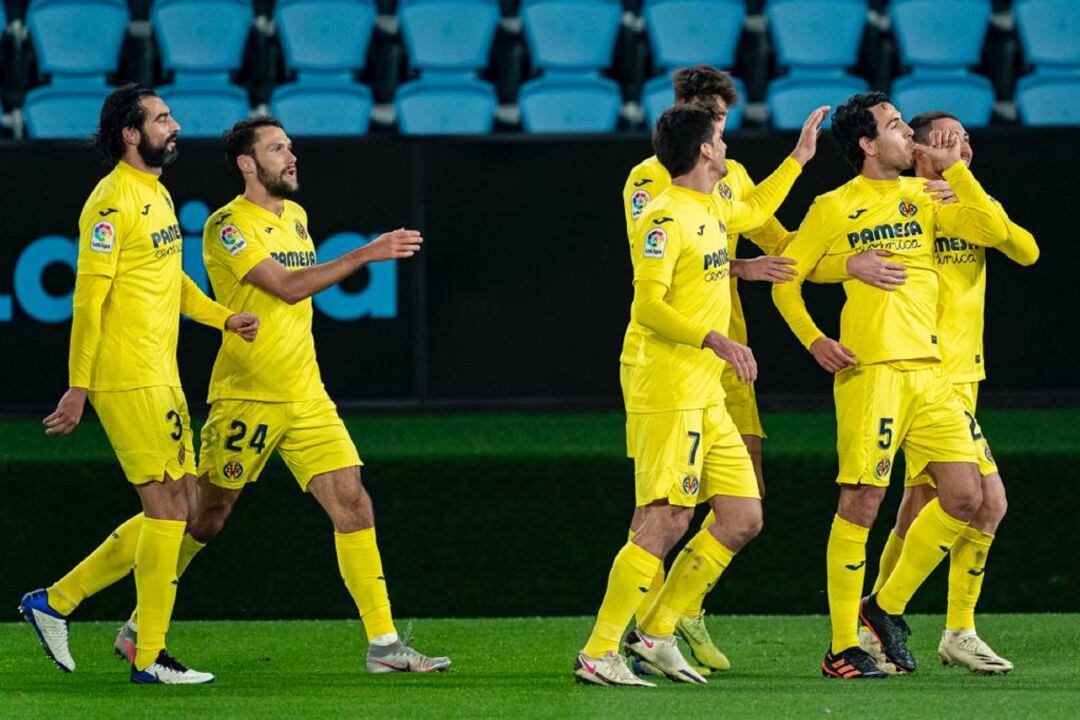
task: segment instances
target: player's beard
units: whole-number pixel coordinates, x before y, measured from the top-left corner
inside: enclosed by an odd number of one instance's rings
[[[283,199],[293,195],[299,190],[299,186],[290,186],[281,176],[284,171],[276,177],[256,160],[256,167],[257,179],[271,197],[279,199]]]
[[[173,163],[178,158],[178,147],[169,149],[168,145],[176,140],[176,134],[172,135],[162,142],[161,146],[155,146],[150,143],[149,139],[145,133],[141,133],[137,150],[143,162],[149,167],[159,168]]]

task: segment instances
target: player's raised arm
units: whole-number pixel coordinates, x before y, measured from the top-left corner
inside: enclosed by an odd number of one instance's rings
[[[1011,260],[1023,266],[1033,265],[1038,259],[1040,255],[1040,250],[1032,233],[1017,224],[1010,219],[1001,205],[997,204],[996,206],[1008,230],[1007,241],[996,247]]]
[[[243,278],[290,304],[294,304],[340,282],[370,263],[411,257],[420,251],[423,240],[421,233],[414,230],[398,229],[382,235],[365,245],[354,249],[332,261],[293,271],[287,270],[278,262],[270,258],[261,261],[247,272]]]
[[[816,361],[827,371],[834,373],[846,366],[857,364],[854,354],[838,342],[826,337],[814,322],[807,309],[800,288],[810,272],[822,258],[828,245],[828,232],[819,200],[812,206],[795,239],[785,251],[785,256],[794,259],[796,275],[791,282],[773,285],[772,290],[773,301],[785,321],[799,340],[814,356]]]
[[[744,200],[729,201],[718,197],[717,202],[726,207],[728,233],[740,233],[761,227],[776,211],[786,197],[805,164],[815,155],[820,127],[828,112],[830,106],[823,106],[812,112],[805,122],[797,144],[790,156]]]
[[[929,144],[915,143],[915,150],[929,159],[933,169],[947,181],[955,194],[959,202],[938,206],[936,210],[936,223],[939,231],[964,238],[973,244],[994,247],[1005,242],[1008,236],[1008,229],[997,210],[993,201],[981,186],[965,163],[961,159],[961,137],[959,132],[930,131]]]

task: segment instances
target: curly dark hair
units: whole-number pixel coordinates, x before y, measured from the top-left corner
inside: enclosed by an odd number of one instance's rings
[[[693,170],[698,160],[700,144],[712,142],[715,116],[713,111],[690,104],[677,105],[663,112],[657,121],[652,140],[654,151],[657,157],[673,178],[683,175]]]
[[[739,102],[739,97],[729,73],[718,70],[707,64],[699,64],[693,66],[681,68],[674,73],[672,79],[677,103],[703,103],[712,104],[712,98],[720,97],[730,109]]]
[[[122,132],[126,127],[141,130],[147,118],[147,112],[141,102],[144,97],[156,97],[157,93],[134,82],[130,82],[117,87],[106,99],[101,110],[98,127],[92,138],[91,144],[102,154],[106,163],[110,165],[116,164],[124,154],[125,148]]]
[[[854,95],[836,109],[832,120],[831,133],[843,157],[857,173],[861,172],[864,160],[864,152],[858,142],[864,137],[872,139],[877,137],[877,123],[870,109],[878,104],[891,102],[889,96],[882,92],[870,92]]]
[[[919,143],[926,144],[929,140],[929,134],[932,128],[933,121],[940,119],[948,119],[957,120],[956,116],[946,111],[938,110],[922,112],[907,123],[914,133],[914,140]]]
[[[230,167],[242,177],[243,176],[236,162],[239,157],[243,155],[251,156],[254,152],[254,146],[257,139],[257,130],[262,127],[272,127],[283,128],[281,122],[275,118],[267,115],[261,115],[239,121],[230,129],[223,133],[225,152]]]

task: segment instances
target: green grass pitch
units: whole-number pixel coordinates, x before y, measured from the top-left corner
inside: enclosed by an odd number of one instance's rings
[[[79,668],[71,675],[60,673],[46,660],[30,628],[23,623],[0,623],[0,717],[7,718],[418,718],[724,718],[901,718],[1074,718],[1080,715],[1080,682],[1076,648],[1080,646],[1080,615],[990,615],[980,618],[980,632],[1017,664],[1010,676],[980,677],[939,665],[935,651],[941,617],[914,616],[912,646],[921,664],[915,675],[878,682],[849,683],[821,678],[818,666],[828,635],[827,619],[821,616],[773,617],[709,617],[711,631],[734,662],[734,671],[714,677],[706,687],[661,682],[657,690],[575,686],[569,671],[574,653],[588,634],[591,618],[424,620],[415,623],[417,648],[453,655],[454,669],[439,675],[368,675],[362,669],[364,647],[359,621],[223,622],[179,622],[170,631],[170,646],[180,658],[218,674],[216,684],[202,687],[147,687],[128,684],[126,667],[109,653],[117,623],[75,623],[71,646]]]

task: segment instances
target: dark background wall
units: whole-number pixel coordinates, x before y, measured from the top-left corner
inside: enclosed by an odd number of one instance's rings
[[[427,241],[422,255],[397,267],[396,317],[336,320],[317,312],[315,329],[324,377],[333,396],[341,401],[437,405],[542,402],[618,405],[617,356],[632,294],[619,191],[631,166],[650,153],[648,138],[537,138],[497,136],[472,140],[394,138],[297,141],[302,189],[298,199],[308,209],[312,234],[318,241],[340,232],[372,233],[404,225],[422,229]],[[1072,370],[1078,347],[1074,310],[1080,297],[1073,275],[1080,259],[1071,208],[1076,204],[1071,162],[1062,153],[1080,142],[1078,130],[988,130],[974,133],[975,173],[1021,225],[1033,230],[1043,250],[1036,267],[1024,270],[991,252],[987,352],[990,377],[983,396],[991,402],[1013,399],[1036,404],[1068,401],[1080,387]],[[81,204],[103,171],[89,151],[69,143],[0,144],[5,190],[0,197],[0,296],[12,296],[16,262],[31,241],[49,235],[73,238]],[[69,322],[44,323],[31,319],[17,297],[11,301],[11,320],[0,324],[0,410],[37,410],[52,403],[65,385]],[[794,406],[801,398],[825,404],[831,384],[796,342],[772,306],[766,285],[741,284],[754,349],[761,365],[759,391],[766,406]],[[240,191],[215,142],[187,141],[164,179],[179,208],[198,200],[213,210]],[[778,215],[794,228],[814,197],[850,178],[828,138]],[[180,361],[186,391],[196,411],[204,395],[218,337],[188,322],[182,330]],[[729,151],[760,180],[787,154],[795,138],[782,135],[733,134]],[[811,310],[826,331],[835,331],[842,298],[839,288],[806,286]],[[41,274],[46,291],[60,299],[71,290],[74,275],[63,264],[53,264]],[[363,293],[371,279],[366,270],[342,285],[345,292]],[[757,253],[747,244],[741,255]]]

